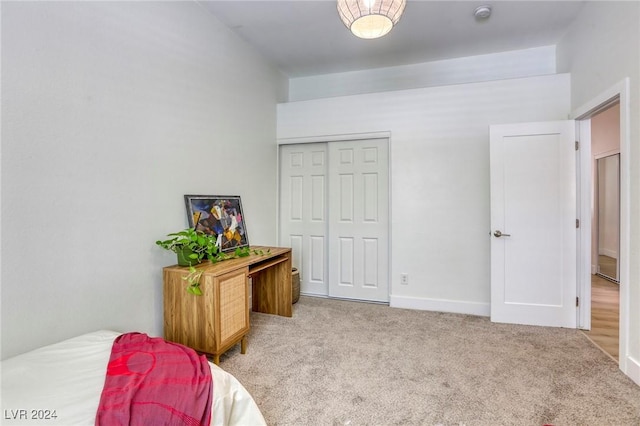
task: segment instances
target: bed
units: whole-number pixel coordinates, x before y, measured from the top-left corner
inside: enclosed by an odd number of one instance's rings
[[[44,424],[73,425],[94,425],[105,380],[106,367],[109,362],[113,341],[123,333],[104,330],[87,334],[34,350],[1,362],[2,386],[2,424],[11,425]],[[209,361],[213,383],[211,425],[266,425],[265,420],[250,394],[233,376]]]

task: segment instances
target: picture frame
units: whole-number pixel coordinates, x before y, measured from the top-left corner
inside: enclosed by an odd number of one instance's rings
[[[184,199],[188,218],[189,226],[210,235],[217,235],[217,244],[222,252],[232,251],[236,249],[249,246],[246,224],[240,196],[200,195],[184,195]]]

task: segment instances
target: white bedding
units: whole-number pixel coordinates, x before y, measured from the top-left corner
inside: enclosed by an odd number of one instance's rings
[[[105,380],[105,374],[111,351],[112,343],[121,333],[110,331],[98,331],[34,350],[1,362],[2,391],[0,395],[2,408],[2,425],[12,425],[51,424],[66,425],[94,425],[96,412]],[[251,396],[235,377],[210,362],[214,386],[214,401],[212,409],[212,425],[240,425],[244,426],[265,425],[265,420]]]

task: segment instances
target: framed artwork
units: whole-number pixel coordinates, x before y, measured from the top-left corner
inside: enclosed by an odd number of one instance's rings
[[[216,235],[218,247],[224,252],[249,245],[248,237],[241,202],[240,196],[193,195],[185,195],[184,198],[190,227],[210,235]]]

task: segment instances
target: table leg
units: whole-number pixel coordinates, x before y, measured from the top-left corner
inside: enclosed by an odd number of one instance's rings
[[[241,338],[241,354],[245,354],[246,352],[247,344],[247,340],[246,336],[243,336],[242,340]]]

